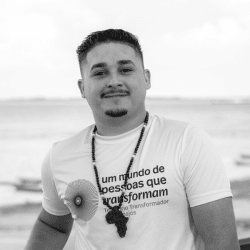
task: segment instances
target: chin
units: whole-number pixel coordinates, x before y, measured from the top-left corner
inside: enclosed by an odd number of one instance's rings
[[[105,113],[107,116],[114,117],[121,117],[127,114],[128,112],[128,110],[126,109],[108,109],[110,110],[106,110]]]

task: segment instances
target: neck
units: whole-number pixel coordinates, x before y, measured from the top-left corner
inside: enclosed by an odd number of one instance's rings
[[[121,117],[117,117],[115,118],[105,115],[105,117],[97,117],[94,115],[95,120],[97,128],[97,132],[99,135],[106,136],[114,136],[122,134],[132,130],[142,124],[145,118],[146,114],[146,110],[142,110],[144,111],[139,113],[141,114],[135,114],[135,115],[127,113],[127,114]]]

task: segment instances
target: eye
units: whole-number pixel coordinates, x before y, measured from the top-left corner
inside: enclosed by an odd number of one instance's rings
[[[132,71],[132,69],[130,68],[124,68],[120,70],[122,73],[128,73]]]
[[[102,76],[106,74],[106,71],[98,71],[93,74],[95,76]]]

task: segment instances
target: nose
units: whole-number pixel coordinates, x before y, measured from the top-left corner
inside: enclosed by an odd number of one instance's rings
[[[123,86],[123,83],[116,74],[115,74],[111,75],[111,76],[107,84],[107,87],[111,88],[114,87],[119,87]]]

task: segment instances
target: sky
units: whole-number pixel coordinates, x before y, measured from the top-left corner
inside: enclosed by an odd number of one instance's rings
[[[138,37],[143,50],[145,67],[151,71],[151,89],[147,92],[148,97],[220,98],[243,97],[250,97],[250,0],[147,0],[129,0],[125,1],[117,0],[60,0],[0,0],[0,99],[19,98],[71,98],[80,97],[77,81],[80,77],[80,73],[75,50],[88,34],[95,31],[111,28],[119,28],[129,31]]]

